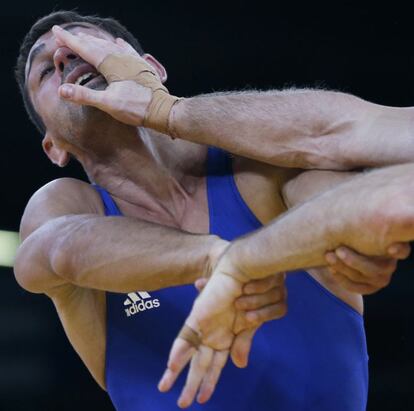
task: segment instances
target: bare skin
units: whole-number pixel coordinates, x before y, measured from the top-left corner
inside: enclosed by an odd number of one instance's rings
[[[94,189],[87,184],[72,180],[61,180],[44,187],[32,199],[27,207],[22,221],[21,232],[23,242],[17,257],[15,269],[17,279],[22,286],[34,292],[43,292],[53,300],[70,341],[99,384],[104,388],[105,322],[104,291],[133,291],[139,289],[156,289],[167,286],[192,283],[211,269],[228,244],[213,236],[199,235],[208,233],[208,211],[205,186],[204,167],[206,148],[197,144],[179,140],[173,141],[166,136],[120,123],[101,111],[75,105],[60,98],[58,90],[62,83],[68,80],[75,70],[85,64],[73,50],[56,43],[53,33],[49,32],[39,38],[34,47],[40,50],[27,73],[27,86],[35,108],[48,128],[42,144],[45,152],[56,165],[64,166],[72,155],[82,164],[90,179],[108,190],[119,206],[125,217],[108,218],[103,216],[102,204]],[[281,189],[295,174],[286,173],[281,182],[281,172],[270,166],[259,165],[253,161],[237,159],[235,170],[237,185],[243,197],[263,224],[285,211]],[[254,303],[243,307],[243,311],[269,304],[269,293],[284,287],[272,277],[265,287],[262,283],[252,284],[253,290],[244,294],[256,295]],[[266,316],[244,321],[251,332],[264,321],[282,315],[285,302],[283,298],[273,296],[271,300],[274,310]],[[113,37],[95,27],[71,27],[72,33],[86,32],[113,43]],[[165,79],[165,69],[149,55],[144,58],[153,64],[161,79]],[[97,89],[104,87],[103,79],[97,78],[92,85]],[[165,254],[165,259],[151,258],[148,251],[157,256]],[[260,198],[251,190],[253,186],[260,192]],[[367,259],[359,256],[359,263]],[[316,189],[311,195],[322,190]]]
[[[379,165],[408,161],[411,148],[411,125],[413,117],[412,110],[378,106],[348,95],[310,91],[287,92],[265,94],[230,93],[183,100],[174,105],[170,114],[171,135],[193,141],[213,144],[264,162],[291,167],[311,167],[326,168],[335,158],[338,162],[331,167],[342,169],[356,166]],[[87,87],[65,84],[59,88],[60,96],[75,103],[99,108],[126,124],[141,125],[150,99],[147,89],[132,81],[111,82],[104,91],[91,90]],[[325,275],[326,281],[332,284],[332,276],[352,292],[371,293],[379,289],[378,285],[386,283],[384,273],[396,268],[396,261],[388,258],[376,259],[373,265],[366,261],[360,261],[357,254],[343,248],[336,253],[327,253],[327,261],[331,267],[330,275]],[[157,70],[161,81],[165,81],[166,73],[152,56],[149,61],[145,54],[142,59],[123,39],[116,39],[115,44],[86,33],[72,34],[56,26],[52,29],[58,45],[70,47],[97,68],[109,53],[133,55],[137,60],[148,62]],[[360,271],[381,266],[381,271],[375,284],[361,286],[350,285],[349,277],[358,276],[358,270],[347,268],[343,261],[357,265]],[[389,148],[389,135],[394,135],[396,130],[401,141],[392,140],[394,144]],[[398,245],[395,251],[406,255],[409,246]],[[254,129],[256,140],[249,140],[245,133]],[[407,153],[401,154],[400,143],[407,147]],[[332,185],[335,180],[339,182],[342,177],[332,177]],[[384,150],[380,155],[376,155],[379,146]],[[378,135],[385,140],[379,145]],[[203,139],[211,133],[210,140]],[[325,182],[329,177],[329,173],[324,178]],[[344,119],[344,111],[349,118]],[[207,121],[208,116],[215,120]],[[357,150],[356,156],[350,155]],[[194,133],[190,130],[194,124]]]
[[[405,242],[414,240],[414,185],[412,181],[414,166],[410,164],[382,169],[354,179],[320,195],[285,214],[262,229],[234,242],[220,260],[210,280],[194,305],[186,324],[198,334],[202,344],[196,349],[178,336],[171,350],[167,369],[159,385],[161,391],[168,391],[187,363],[191,360],[187,381],[178,402],[180,407],[189,407],[196,397],[199,403],[206,402],[212,394],[233,343],[234,335],[232,327],[235,320],[234,299],[238,298],[246,281],[260,278],[273,270],[292,270],[302,267],[313,267],[323,263],[325,250],[344,245],[367,255],[381,256],[391,244],[397,241]],[[350,195],[354,192],[354,202],[351,207],[345,201]],[[333,213],[338,217],[334,220],[326,219],[327,213]],[[305,221],[308,226],[306,230],[302,229]]]
[[[374,167],[411,162],[414,155],[412,132],[414,124],[414,107],[398,108],[378,105],[344,93],[320,90],[279,90],[218,93],[183,99],[173,106],[170,115],[170,136],[197,143],[217,146],[235,154],[282,167],[295,167],[305,169],[349,170],[361,167]],[[77,104],[95,106],[127,124],[138,126],[142,125],[150,98],[149,89],[131,81],[112,82],[103,92],[76,85],[68,85],[59,89],[60,96]],[[55,27],[54,32],[59,44],[69,47],[97,68],[108,54],[133,54],[134,50],[124,41],[117,39],[118,48],[109,48],[107,43],[88,34],[72,35]],[[137,60],[143,59],[135,53]]]

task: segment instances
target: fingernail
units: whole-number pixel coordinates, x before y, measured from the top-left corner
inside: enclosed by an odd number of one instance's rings
[[[52,29],[55,30],[59,31],[63,31],[63,30],[60,26],[56,25],[54,25]]]
[[[60,95],[63,97],[67,98],[71,98],[72,97],[74,93],[73,86],[69,85],[62,85],[60,88]]]
[[[346,252],[342,249],[338,249],[337,251],[336,249],[336,254],[339,258],[344,259],[346,256]]]
[[[391,245],[388,249],[388,253],[391,254],[397,254],[400,250],[399,251],[399,246],[397,245]]]

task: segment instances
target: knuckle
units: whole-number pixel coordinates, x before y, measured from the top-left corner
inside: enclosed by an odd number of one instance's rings
[[[180,365],[178,361],[174,359],[170,359],[168,362],[167,366],[170,371],[174,373],[178,372],[180,367]]]

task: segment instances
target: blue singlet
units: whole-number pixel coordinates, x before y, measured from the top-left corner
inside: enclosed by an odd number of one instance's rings
[[[307,273],[301,271],[287,275],[288,301],[288,314],[283,319],[267,323],[259,329],[255,337],[248,368],[238,369],[229,362],[224,369],[215,393],[210,401],[202,406],[195,403],[189,410],[218,411],[365,411],[368,384],[367,355],[363,319],[358,313],[324,288]],[[189,313],[197,292],[193,285],[170,288],[148,293],[140,290],[130,294],[107,293],[107,324],[106,383],[108,392],[117,411],[171,411],[177,409],[176,402],[184,383],[185,372],[170,393],[164,394],[158,393],[157,384],[165,368],[171,344]],[[210,233],[230,240],[259,228],[261,224],[243,201],[234,182],[230,158],[226,152],[210,147],[207,164],[208,177],[207,183],[210,224]],[[104,203],[106,215],[122,215],[107,191],[96,186]]]

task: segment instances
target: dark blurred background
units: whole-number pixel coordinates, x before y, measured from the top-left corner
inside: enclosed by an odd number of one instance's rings
[[[169,71],[168,87],[174,94],[186,96],[222,90],[316,86],[346,91],[383,105],[405,106],[414,104],[413,86],[414,60],[412,18],[410,12],[388,3],[383,9],[377,4],[375,10],[365,5],[332,3],[332,8],[319,9],[294,3],[287,7],[276,2],[250,1],[227,2],[143,1],[126,2],[92,1],[86,2],[38,0],[34,2],[9,2],[1,8],[1,76],[2,80],[1,119],[2,124],[0,160],[1,191],[0,230],[18,230],[19,220],[25,205],[33,192],[51,179],[69,175],[84,179],[82,171],[74,164],[63,170],[53,166],[42,153],[39,136],[25,114],[13,76],[13,68],[21,39],[37,18],[53,10],[78,8],[79,12],[117,17],[139,38],[145,49],[162,61]],[[33,410],[113,410],[105,393],[98,388],[67,341],[52,305],[45,296],[29,294],[18,287],[10,268],[0,268],[0,411]],[[413,410],[413,389],[414,313],[411,305],[414,283],[411,277],[412,263],[410,259],[401,265],[391,285],[385,290],[366,299],[366,324],[370,357],[370,385],[369,410]]]

